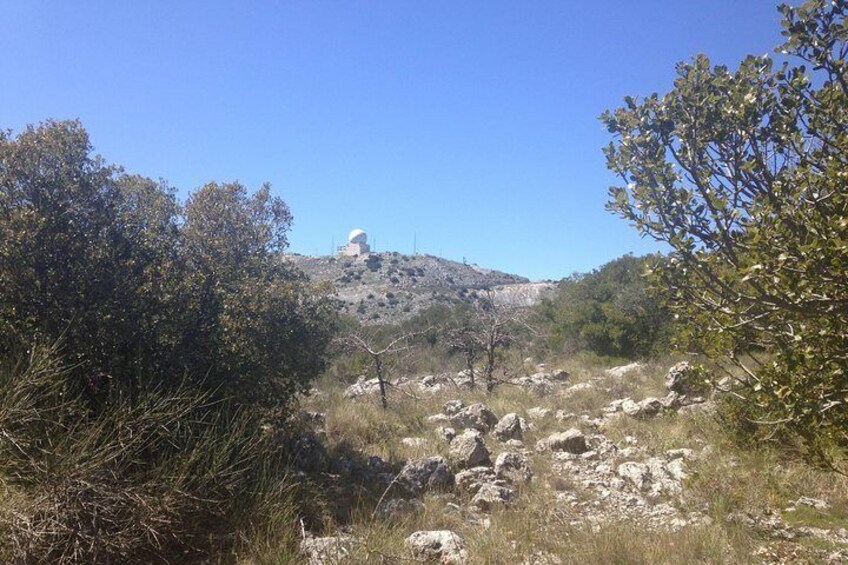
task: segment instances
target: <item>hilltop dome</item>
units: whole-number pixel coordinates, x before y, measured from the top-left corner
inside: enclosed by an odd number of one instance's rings
[[[352,230],[349,234],[348,239],[349,243],[367,244],[367,235],[365,231],[359,228]]]

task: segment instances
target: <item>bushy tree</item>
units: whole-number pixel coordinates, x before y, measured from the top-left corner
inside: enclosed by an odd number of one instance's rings
[[[251,196],[239,183],[205,185],[190,196],[183,209],[167,184],[128,174],[93,155],[87,133],[78,122],[49,122],[27,129],[15,138],[6,132],[0,138],[0,350],[7,355],[35,341],[61,341],[64,354],[75,367],[76,383],[97,405],[116,393],[133,395],[141,387],[175,387],[184,381],[244,402],[283,403],[320,371],[333,328],[328,303],[300,273],[281,259],[280,252],[285,248],[292,215],[283,201],[271,196],[267,185]]]
[[[550,345],[557,349],[587,349],[598,354],[628,357],[645,357],[657,352],[667,346],[671,328],[671,316],[662,301],[649,291],[645,278],[647,267],[662,259],[658,256],[636,257],[628,255],[614,260],[589,273],[572,276],[561,281],[554,295],[541,303],[536,310],[546,330]]]
[[[143,357],[137,353],[154,346],[143,322],[146,309],[162,310],[159,295],[149,292],[175,253],[177,206],[172,194],[163,186],[124,175],[92,154],[87,134],[78,122],[49,122],[37,127],[30,127],[14,139],[5,133],[0,140],[0,320],[4,349],[35,339],[54,340],[61,336],[73,363],[84,361],[105,374],[135,371],[129,365]]]
[[[187,200],[181,233],[185,266],[184,293],[188,302],[186,315],[192,320],[185,333],[192,356],[186,367],[202,367],[208,380],[234,395],[247,396],[254,402],[270,398],[286,398],[302,388],[323,369],[324,353],[332,332],[330,304],[320,299],[318,288],[311,285],[303,274],[281,259],[279,254],[286,246],[291,214],[283,201],[270,195],[268,184],[251,196],[242,185],[209,183],[194,193]]]
[[[635,224],[643,234],[668,243],[673,250],[670,261],[656,271],[656,283],[667,290],[676,313],[686,323],[692,338],[711,354],[726,356],[751,382],[748,397],[758,409],[760,420],[785,425],[817,447],[822,439],[848,448],[848,217],[848,24],[845,19],[848,1],[812,0],[797,8],[782,6],[785,41],[780,52],[809,65],[776,64],[767,56],[746,58],[736,70],[712,65],[706,55],[678,65],[674,88],[662,97],[655,94],[641,100],[626,98],[626,105],[601,117],[616,139],[606,150],[609,168],[621,176],[621,185],[611,188],[610,208]]]

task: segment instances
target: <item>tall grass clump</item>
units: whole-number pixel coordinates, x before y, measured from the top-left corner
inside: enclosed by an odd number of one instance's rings
[[[257,418],[238,408],[182,387],[167,393],[155,390],[146,391],[133,402],[120,400],[93,414],[83,394],[73,391],[68,378],[74,373],[63,365],[55,348],[35,347],[27,357],[0,370],[0,561],[10,563],[136,563],[220,556],[236,550],[240,542],[261,532],[261,521],[295,516],[284,457],[269,434],[262,434]]]

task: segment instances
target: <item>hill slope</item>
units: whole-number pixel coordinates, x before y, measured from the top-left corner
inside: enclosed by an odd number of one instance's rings
[[[496,300],[527,305],[535,304],[545,291],[553,287],[551,282],[531,282],[523,277],[429,255],[406,255],[395,252],[385,252],[356,257],[330,256],[313,257],[294,254],[286,256],[313,280],[332,282],[345,312],[364,322],[373,323],[395,322],[410,317],[416,312],[436,304],[454,304],[475,298],[481,289],[492,289]]]

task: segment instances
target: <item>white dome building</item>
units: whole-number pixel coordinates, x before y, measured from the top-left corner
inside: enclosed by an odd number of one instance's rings
[[[367,244],[367,235],[365,231],[358,228],[351,231],[348,237],[348,243],[356,243]]]
[[[348,244],[339,248],[339,254],[346,256],[354,256],[354,257],[368,254],[370,251],[370,247],[367,243],[367,235],[364,230],[357,228],[349,232],[348,240]]]

